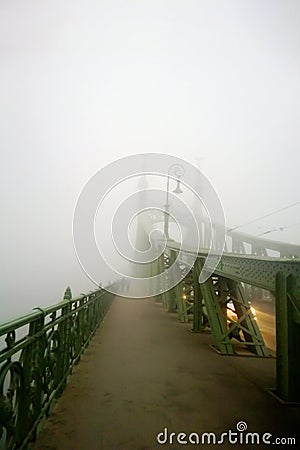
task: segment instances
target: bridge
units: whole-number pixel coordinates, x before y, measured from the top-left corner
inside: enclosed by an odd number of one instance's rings
[[[73,299],[70,287],[66,290],[63,300],[46,308],[37,308],[26,316],[1,324],[0,381],[0,413],[1,449],[87,449],[152,450],[166,444],[166,448],[179,448],[222,444],[226,449],[233,445],[294,444],[299,437],[298,429],[300,414],[300,252],[299,246],[258,238],[227,229],[225,252],[218,253],[219,240],[215,239],[215,246],[209,248],[207,224],[203,219],[200,246],[184,246],[172,239],[155,239],[158,256],[143,269],[149,279],[152,294],[130,299],[131,287],[121,279]],[[274,300],[276,323],[276,345],[273,350],[268,347],[251,303],[267,291]],[[153,225],[164,220],[164,214],[145,211],[140,219],[139,240],[147,240]],[[212,274],[199,284],[203,268]]]

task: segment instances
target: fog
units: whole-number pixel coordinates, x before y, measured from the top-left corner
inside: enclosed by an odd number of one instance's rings
[[[285,208],[299,201],[299,133],[300,113],[299,78],[300,74],[299,43],[300,4],[297,0],[159,1],[40,1],[2,0],[0,4],[0,99],[1,189],[2,196],[0,309],[1,321],[25,313],[35,306],[46,306],[60,300],[66,287],[70,285],[75,295],[95,288],[78,263],[72,242],[72,218],[77,198],[86,183],[101,168],[121,157],[147,152],[166,153],[180,157],[200,167],[217,191],[223,206],[228,226],[248,233],[299,244],[300,204]]]

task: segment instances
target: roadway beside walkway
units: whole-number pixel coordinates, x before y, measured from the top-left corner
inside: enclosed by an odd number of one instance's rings
[[[167,313],[160,304],[151,299],[124,299],[117,296],[79,364],[75,368],[66,388],[40,433],[33,449],[38,450],[145,450],[195,448],[212,448],[212,445],[186,445],[175,442],[162,445],[157,442],[156,436],[167,427],[169,433],[196,433],[213,432],[218,436],[230,429],[236,432],[236,424],[241,421],[247,424],[247,432],[271,433],[270,443],[277,437],[296,437],[300,421],[300,407],[281,404],[264,389],[275,385],[275,359],[221,356],[210,348],[211,338],[210,334],[196,334],[189,332],[191,325],[179,323],[176,314]],[[259,448],[256,446],[224,443],[213,448]]]

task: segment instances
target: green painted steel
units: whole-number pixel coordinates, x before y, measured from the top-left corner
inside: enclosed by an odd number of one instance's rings
[[[223,253],[222,257],[216,269],[214,269],[214,273],[229,279],[235,280],[273,292],[275,292],[275,278],[277,273],[281,271],[287,275],[295,275],[295,282],[294,289],[297,296],[300,297],[300,258],[284,258],[258,257],[260,256],[234,254],[230,253]],[[203,249],[197,252],[198,256],[201,257],[206,258],[208,251]],[[175,250],[179,251],[180,247],[178,244],[169,245],[170,250]],[[196,253],[192,250],[181,250],[182,253],[191,254]]]
[[[200,273],[199,265],[195,264],[193,268],[193,323],[192,332],[202,332],[205,328],[206,316],[204,312],[203,305],[204,307],[204,301],[201,289],[198,281]]]
[[[277,394],[286,401],[291,402],[296,402],[300,403],[300,321],[300,313],[299,298],[295,295],[297,291],[296,288],[297,283],[294,276],[291,275],[287,276],[286,273],[279,271],[276,276],[276,288],[275,292],[276,308],[276,332],[277,354]]]
[[[177,284],[174,289],[175,289],[176,297],[177,310],[179,317],[180,322],[184,323],[188,323],[189,321],[189,311],[190,311],[192,307],[192,303],[188,300],[188,298],[186,294],[186,284],[184,279],[182,282]]]
[[[217,293],[215,284],[216,280],[211,277],[205,282],[201,284],[200,287],[204,301],[206,309],[213,340],[213,345],[220,353],[228,355],[233,355],[234,353],[233,346],[230,337],[230,332],[227,326],[227,320],[226,316],[223,312],[223,306]],[[201,269],[203,265],[203,259],[199,260],[197,259],[195,264],[200,265]]]
[[[0,353],[0,435],[6,442],[5,449],[9,450],[27,448],[30,441],[34,440],[38,425],[44,415],[48,415],[52,401],[60,395],[65,385],[75,363],[79,361],[81,355],[107,311],[114,296],[102,288],[72,299],[71,289],[67,288],[63,301],[46,308],[37,308],[30,314],[0,325],[1,348]]]
[[[230,332],[232,333],[237,332],[237,339],[241,338],[239,333],[243,333],[244,341],[249,351],[259,356],[269,356],[269,352],[266,347],[257,322],[253,316],[247,295],[245,290],[241,283],[231,280],[226,280],[228,288],[228,299],[232,302],[237,319],[236,321],[230,321]]]
[[[158,265],[157,263],[158,269],[158,274],[160,274],[164,272],[165,268],[164,258],[164,254],[161,254],[159,258],[158,259]],[[157,300],[158,301],[164,303],[164,286],[162,285],[159,286],[160,293],[161,291],[162,293],[156,296]]]
[[[177,295],[177,309],[179,316],[179,320],[183,323],[188,323],[190,319],[193,307],[193,274],[190,270],[185,276],[181,282],[175,287]],[[180,271],[179,265],[177,262],[178,271]],[[185,269],[181,269],[182,272]]]
[[[195,250],[191,249],[183,249],[176,242],[169,242],[165,251],[166,259],[175,262],[180,250],[180,260],[184,266],[184,255],[198,254],[192,272],[192,280],[183,279],[180,283],[166,294],[168,302],[176,296],[176,310],[181,322],[193,321],[193,331],[197,332],[205,330],[205,317],[207,316],[214,346],[221,354],[234,355],[233,338],[240,341],[251,352],[258,356],[268,356],[269,352],[265,345],[257,323],[252,314],[248,299],[248,293],[254,288],[264,289],[274,294],[276,301],[276,340],[277,394],[281,399],[291,402],[300,402],[300,259],[296,257],[273,258],[267,256],[263,248],[256,248],[257,253],[265,256],[258,256],[242,254],[224,253],[212,276],[204,283],[199,286],[198,277],[208,252],[206,249]],[[187,300],[186,291],[188,285],[192,285],[192,293]],[[172,303],[172,312],[175,304]],[[292,248],[288,251],[296,251]],[[248,285],[245,290],[244,284]],[[231,318],[234,313],[235,319]]]
[[[165,277],[165,283],[161,286],[162,292],[163,290],[162,297],[162,303],[164,307],[164,308],[168,309],[168,294],[166,290],[167,281],[167,277]],[[167,272],[169,265],[169,256],[165,254],[163,254],[162,257],[161,268],[162,266],[163,272],[167,273]]]
[[[171,289],[167,291],[166,296],[167,294],[167,306],[168,312],[175,312],[176,310],[176,305],[177,301],[176,296],[177,291],[176,286]],[[175,251],[171,251],[170,254],[169,261],[168,265],[170,266],[175,262],[176,258],[177,255]],[[167,276],[170,276],[169,272],[167,270]],[[174,281],[172,280],[171,280],[172,282]]]

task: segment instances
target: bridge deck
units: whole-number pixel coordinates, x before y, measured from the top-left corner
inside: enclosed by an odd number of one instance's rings
[[[230,429],[236,431],[236,423],[242,420],[248,423],[248,431],[263,433],[268,432],[276,436],[296,436],[299,425],[299,408],[280,403],[263,388],[275,386],[275,360],[250,357],[238,357],[220,356],[209,347],[210,336],[205,334],[195,334],[188,332],[191,326],[179,323],[175,314],[168,314],[154,299],[136,300],[116,298],[106,317],[73,373],[67,386],[35,443],[34,450],[154,450],[160,448],[181,449],[181,444],[158,445],[156,435],[166,427],[171,432],[199,433],[212,432],[220,434]],[[185,445],[184,448],[200,448],[205,446]],[[232,448],[232,444],[223,444],[223,448]]]

